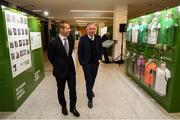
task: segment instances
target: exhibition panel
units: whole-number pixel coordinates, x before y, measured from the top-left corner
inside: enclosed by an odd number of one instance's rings
[[[17,110],[28,97],[44,77],[43,57],[42,50],[41,41],[40,22],[37,18],[20,11],[5,6],[1,6],[0,11],[0,22],[1,26],[0,35],[0,66],[1,70],[0,75],[0,111],[13,111]],[[35,49],[32,49],[32,46],[35,46]],[[36,23],[31,26],[33,22]],[[36,25],[36,29],[34,28]]]
[[[180,95],[178,91],[180,91],[180,76],[178,73],[179,69],[180,53],[180,40],[179,42],[180,36],[180,7],[176,7],[159,12],[143,16],[130,20],[129,19],[126,35],[126,43],[127,48],[126,61],[126,71],[128,75],[146,91],[161,105],[169,112],[180,112],[180,103],[177,101],[180,101]]]

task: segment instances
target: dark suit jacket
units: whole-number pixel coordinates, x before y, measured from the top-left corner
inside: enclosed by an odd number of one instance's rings
[[[65,49],[61,40],[59,36],[58,37],[51,41],[50,42],[48,45],[48,49],[47,54],[48,52],[48,58],[50,61],[53,67],[53,75],[58,77],[61,78],[66,78],[69,71],[70,71],[75,74],[75,69],[73,60],[72,56],[72,52],[74,47],[74,40],[72,36],[68,37],[69,47],[69,55],[67,55]]]
[[[91,56],[91,48],[90,44],[91,40],[88,36],[89,35],[85,35],[81,37],[79,42],[78,49],[78,58],[81,65],[88,64],[90,62]],[[99,35],[95,35],[95,41],[97,45],[98,50],[97,51],[98,58],[101,59],[102,53],[102,48],[101,37]]]

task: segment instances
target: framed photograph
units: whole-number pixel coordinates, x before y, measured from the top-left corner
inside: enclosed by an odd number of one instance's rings
[[[12,28],[8,28],[8,35],[12,35]]]
[[[21,48],[22,44],[22,40],[19,40],[19,45]]]
[[[18,59],[20,57],[19,52],[16,52],[16,59]]]
[[[6,20],[9,22],[11,22],[11,18],[9,14],[6,14]]]
[[[11,59],[14,60],[15,60],[15,53],[11,53]]]
[[[21,29],[22,33],[22,35],[26,34],[24,33],[24,29]]]
[[[23,46],[27,45],[26,44],[25,38],[23,41]]]
[[[26,45],[29,45],[29,42],[27,38],[26,41]]]
[[[14,43],[12,42],[8,43],[10,44],[10,48],[14,48]]]
[[[18,42],[16,41],[14,41],[15,47],[18,47]]]
[[[21,35],[21,31],[19,27],[18,29],[17,27],[18,35]]]
[[[17,71],[17,67],[15,63],[13,66],[13,72],[16,72]]]
[[[17,34],[16,28],[13,28],[13,31],[14,35],[18,35]]]

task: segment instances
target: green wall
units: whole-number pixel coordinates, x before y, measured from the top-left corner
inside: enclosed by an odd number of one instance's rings
[[[0,74],[0,111],[16,111],[23,103],[29,96],[44,77],[44,72],[43,57],[42,48],[37,49],[32,51],[30,51],[31,55],[32,66],[26,70],[15,77],[13,78],[11,67],[9,48],[9,44],[7,38],[6,25],[4,13],[4,10],[7,10],[12,11],[16,13],[21,13],[21,12],[7,7],[3,8],[1,6],[0,11],[0,27],[1,25],[0,34],[0,69],[1,67]],[[31,33],[31,31],[36,32],[36,31],[40,32],[40,22],[38,19],[31,16],[30,20],[28,15],[28,26]],[[18,94],[23,94],[19,98],[18,100],[17,98]]]

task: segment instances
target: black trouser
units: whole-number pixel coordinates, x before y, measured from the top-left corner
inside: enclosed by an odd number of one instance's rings
[[[93,88],[95,81],[95,79],[97,75],[99,65],[98,61],[97,63],[92,63],[86,64],[82,66],[83,68],[85,78],[86,82],[86,91],[88,99],[91,100],[93,97]]]
[[[74,109],[76,106],[77,97],[76,94],[76,81],[75,74],[71,72],[69,72],[69,75],[68,73],[67,78],[63,79],[56,76],[57,85],[58,89],[57,94],[58,92],[58,98],[59,102],[62,107],[66,107],[66,102],[64,93],[66,81],[67,81],[69,90],[70,102],[70,109]]]
[[[109,63],[109,59],[108,55],[107,48],[103,48],[103,52],[104,58],[106,63]]]

